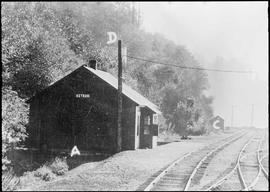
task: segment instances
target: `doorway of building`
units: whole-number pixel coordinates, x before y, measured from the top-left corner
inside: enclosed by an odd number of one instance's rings
[[[140,136],[141,120],[141,116],[140,107],[137,106],[136,109],[136,113],[135,128],[135,149],[138,149],[140,146]]]

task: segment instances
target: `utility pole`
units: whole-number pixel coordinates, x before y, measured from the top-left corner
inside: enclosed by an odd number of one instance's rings
[[[232,105],[232,109],[231,118],[231,129],[233,127],[233,123],[234,109],[234,105]]]
[[[136,20],[135,15],[136,14],[135,11],[135,2],[132,2],[132,24],[134,25]]]
[[[251,109],[251,122],[250,127],[253,127],[253,123],[254,113],[254,104],[252,104]]]
[[[122,63],[121,46],[121,40],[118,40],[118,108],[117,125],[117,152],[119,152],[121,151],[122,141],[122,125],[121,119],[122,121]]]

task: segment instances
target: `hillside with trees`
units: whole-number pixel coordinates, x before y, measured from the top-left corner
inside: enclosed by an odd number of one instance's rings
[[[5,159],[2,169],[8,164],[5,154],[27,137],[28,106],[25,101],[46,87],[82,65],[88,62],[89,58],[97,59],[99,69],[110,72],[117,77],[117,45],[106,45],[108,31],[115,31],[122,42],[123,46],[127,48],[128,55],[139,58],[182,66],[199,67],[199,63],[193,56],[191,52],[181,45],[177,45],[160,34],[150,34],[141,29],[141,24],[139,10],[134,8],[131,3],[122,2],[117,3],[113,2],[100,3],[92,2],[65,2],[49,2],[45,3],[33,2],[7,3],[1,3],[2,39],[2,160]],[[211,104],[214,99],[205,95],[204,91],[209,88],[207,76],[203,71],[191,70],[152,63],[145,61],[128,58],[123,71],[124,82],[126,83],[159,106],[163,114],[160,130],[173,131],[180,134],[186,134],[186,126],[195,132],[205,133],[208,121],[212,116]]]

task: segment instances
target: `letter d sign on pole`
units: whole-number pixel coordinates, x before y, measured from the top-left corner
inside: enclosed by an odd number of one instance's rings
[[[111,44],[115,42],[116,42],[117,38],[117,36],[115,32],[107,32],[109,39],[107,42],[107,44]]]

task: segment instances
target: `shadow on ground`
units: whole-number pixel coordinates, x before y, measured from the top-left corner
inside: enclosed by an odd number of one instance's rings
[[[85,163],[96,162],[101,161],[111,156],[112,154],[107,153],[103,152],[98,152],[100,153],[94,152],[80,155],[76,155],[72,157],[71,157],[69,153],[59,153],[35,151],[27,150],[16,150],[9,154],[9,159],[11,160],[14,173],[18,176],[22,176],[25,172],[29,171],[33,171],[45,164],[47,162],[54,161],[52,160],[56,157],[65,158],[70,170],[75,168]]]
[[[96,162],[101,161],[111,156],[111,154],[90,154],[92,155],[79,156],[67,157],[67,163],[69,167],[69,170],[73,169],[85,163]]]

